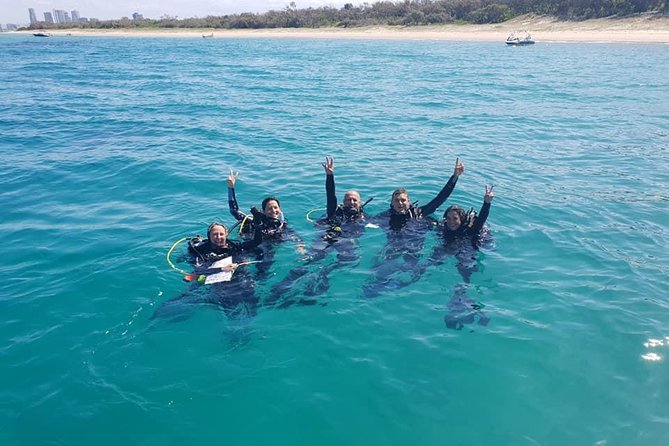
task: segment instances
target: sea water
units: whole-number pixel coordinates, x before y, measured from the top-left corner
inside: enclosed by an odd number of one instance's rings
[[[657,445],[669,443],[669,45],[538,43],[531,47],[508,48],[501,42],[344,40],[104,38],[1,35],[0,40],[0,273],[0,445],[360,444]],[[260,307],[255,317],[229,318],[216,306],[201,304],[178,320],[152,317],[158,307],[192,288],[166,261],[167,251],[178,238],[204,233],[212,220],[234,223],[227,210],[226,177],[231,167],[240,172],[236,195],[245,212],[268,195],[278,196],[289,223],[309,245],[323,234],[304,215],[320,216],[325,203],[323,156],[334,156],[338,198],[348,189],[359,189],[370,215],[386,210],[394,188],[407,187],[411,199],[426,205],[449,178],[457,156],[467,166],[447,204],[480,208],[486,183],[496,187],[488,224],[495,245],[478,253],[470,284],[464,284],[453,259],[427,270],[419,281],[366,300],[361,294],[386,239],[382,229],[369,228],[360,240],[361,262],[332,272],[329,291],[312,304],[281,309]],[[444,323],[448,303],[461,290],[481,305],[490,323],[451,330]],[[302,259],[288,242],[280,247],[269,279],[256,285],[260,300]],[[424,259],[439,240],[433,231],[425,236]]]

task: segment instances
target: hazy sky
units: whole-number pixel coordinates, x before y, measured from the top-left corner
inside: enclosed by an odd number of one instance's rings
[[[291,0],[0,0],[0,23],[4,27],[7,23],[24,24],[29,24],[28,8],[33,8],[39,21],[44,19],[43,13],[55,9],[70,11],[74,9],[78,10],[81,17],[104,19],[117,19],[123,17],[131,17],[134,12],[142,13],[145,18],[157,19],[166,14],[180,18],[199,17],[204,17],[208,15],[222,15],[243,12],[262,12],[283,9],[289,4]],[[346,3],[351,3],[357,5],[365,1],[347,0],[294,0],[298,8],[325,6],[341,7]],[[374,0],[368,0],[368,3],[374,3]]]

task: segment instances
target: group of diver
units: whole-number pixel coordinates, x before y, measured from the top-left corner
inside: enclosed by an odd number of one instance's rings
[[[485,225],[494,196],[493,187],[486,186],[481,209],[478,213],[472,209],[468,211],[457,205],[448,206],[440,222],[431,216],[450,196],[465,168],[457,157],[452,175],[434,199],[422,207],[412,203],[405,188],[393,191],[389,209],[371,217],[364,208],[372,199],[363,202],[358,191],[348,190],[340,204],[335,193],[334,158],[327,156],[324,163],[326,198],[326,214],[316,222],[323,233],[309,249],[285,219],[279,200],[272,196],[263,199],[260,209],[253,207],[248,215],[240,210],[234,189],[238,174],[231,170],[227,179],[229,211],[237,221],[234,226],[242,236],[242,240],[233,240],[228,237],[232,230],[217,221],[207,228],[207,238],[196,237],[189,240],[187,261],[194,266],[193,273],[186,276],[185,280],[196,282],[210,274],[224,270],[234,274],[231,280],[213,284],[207,292],[194,297],[194,293],[186,293],[165,303],[160,311],[169,313],[170,307],[203,302],[215,304],[232,317],[253,316],[259,306],[285,308],[292,305],[312,305],[318,302],[317,298],[329,289],[328,277],[335,269],[356,267],[361,257],[359,240],[366,228],[383,228],[388,240],[382,251],[374,259],[370,280],[363,288],[363,297],[374,298],[385,291],[401,289],[417,281],[429,267],[442,264],[451,256],[455,257],[458,269],[464,283],[456,287],[454,295],[448,304],[449,312],[444,319],[449,328],[460,329],[476,320],[484,326],[489,321],[478,304],[465,294],[471,275],[476,269],[476,250],[489,239]],[[268,278],[273,265],[277,246],[286,242],[294,243],[302,261],[279,282],[261,303],[255,292],[255,282]],[[426,234],[435,229],[440,239],[428,257],[422,256]],[[213,263],[224,258],[232,258],[225,267],[212,267]],[[255,262],[255,275],[240,266]],[[332,252],[336,253],[335,260],[327,265],[322,262]],[[304,290],[297,287],[298,280],[306,282]]]

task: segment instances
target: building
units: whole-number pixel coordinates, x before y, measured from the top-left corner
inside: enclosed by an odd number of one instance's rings
[[[65,16],[65,11],[63,10],[53,10],[55,24],[56,23],[62,24],[66,23]]]
[[[55,23],[51,12],[44,12],[44,16],[45,22],[49,24],[53,24]]]
[[[6,30],[9,31],[16,31],[18,29],[18,25],[10,23],[7,23],[6,26]]]
[[[72,21],[70,17],[68,12],[66,11],[64,11],[64,15],[65,23],[71,23]]]
[[[29,8],[28,10],[29,12],[30,24],[33,25],[37,23],[38,22],[36,16],[35,10],[33,8]]]
[[[73,22],[78,23],[80,20],[80,16],[78,10],[72,10],[71,13],[71,17]]]

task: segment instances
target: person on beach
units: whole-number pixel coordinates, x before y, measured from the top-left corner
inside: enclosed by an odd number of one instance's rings
[[[189,240],[187,261],[194,267],[193,273],[185,276],[184,280],[192,282],[193,286],[187,291],[178,296],[163,303],[156,310],[152,319],[160,318],[174,320],[185,320],[199,304],[211,304],[222,310],[229,318],[234,319],[255,315],[260,302],[255,293],[255,284],[246,267],[239,267],[249,262],[248,256],[262,241],[262,225],[257,225],[254,231],[254,238],[251,240],[239,241],[228,239],[228,231],[225,225],[215,222],[208,227],[206,240],[199,236]],[[205,286],[200,286],[206,276],[217,273],[223,271],[235,272],[231,279]],[[215,268],[212,263],[231,256],[231,263],[223,268]],[[254,212],[259,213],[255,208]]]
[[[447,327],[459,330],[478,319],[479,325],[487,325],[490,319],[481,311],[483,306],[468,297],[466,292],[469,286],[472,274],[478,270],[476,261],[478,249],[483,245],[491,245],[490,240],[485,226],[494,196],[493,186],[486,186],[482,206],[478,214],[473,209],[466,212],[461,206],[453,205],[447,208],[443,216],[443,223],[439,225],[438,231],[441,241],[433,250],[428,261],[431,267],[443,264],[452,255],[456,260],[456,267],[462,278],[464,283],[456,286],[452,297],[447,306],[449,312],[444,318]]]
[[[383,250],[375,259],[372,269],[372,279],[363,288],[363,297],[374,297],[386,290],[402,288],[418,280],[422,273],[419,263],[420,253],[423,249],[425,234],[434,228],[435,222],[428,217],[433,213],[443,204],[453,191],[460,176],[464,171],[464,164],[456,157],[453,174],[436,197],[424,206],[416,206],[410,202],[408,192],[404,189],[398,189],[393,192],[389,209],[374,218],[386,231],[387,237],[387,242]]]
[[[363,204],[359,192],[351,189],[344,194],[343,202],[339,204],[336,196],[334,174],[334,159],[327,155],[322,165],[326,175],[325,187],[326,191],[326,216],[318,222],[325,230],[322,236],[309,251],[306,263],[290,271],[287,277],[275,287],[267,300],[267,304],[275,304],[283,298],[288,291],[294,288],[296,281],[307,274],[311,265],[326,258],[332,251],[336,252],[336,260],[331,264],[322,266],[315,277],[309,276],[304,295],[309,296],[315,296],[326,292],[329,287],[328,276],[333,270],[346,266],[354,266],[360,258],[358,240],[364,230],[367,218],[364,212],[364,207],[371,199]],[[283,299],[278,305],[284,307],[289,305],[291,301]]]
[[[239,174],[231,169],[227,179],[229,212],[240,222],[240,233],[252,232],[255,227],[259,225],[262,227],[262,242],[257,259],[261,261],[257,268],[258,279],[267,278],[274,260],[276,244],[287,241],[295,242],[298,254],[305,255],[305,250],[303,241],[299,236],[288,224],[281,209],[279,200],[272,196],[264,198],[261,205],[262,213],[249,216],[239,210],[234,187]]]

